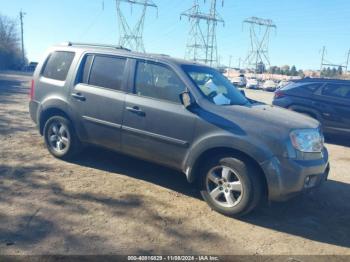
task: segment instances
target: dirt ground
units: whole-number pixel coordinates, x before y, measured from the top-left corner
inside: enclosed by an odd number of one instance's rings
[[[239,220],[223,216],[211,210],[187,182],[184,175],[168,169],[101,149],[89,148],[73,162],[65,162],[53,158],[45,148],[42,137],[38,133],[28,114],[28,102],[29,76],[1,73],[0,79],[0,254],[218,254],[284,254],[293,255],[316,254],[350,254],[350,146],[349,139],[333,139],[327,145],[330,153],[331,169],[329,181],[318,190],[283,203],[274,203],[260,208],[246,217]],[[247,90],[247,96],[260,100],[269,102],[273,98],[271,93]]]

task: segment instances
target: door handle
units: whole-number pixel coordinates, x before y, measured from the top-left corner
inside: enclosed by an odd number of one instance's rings
[[[127,110],[131,112],[141,116],[145,116],[145,112],[141,110],[138,106],[135,106],[131,107],[126,107],[126,111]]]
[[[80,93],[72,93],[71,96],[76,99],[81,101],[85,101],[87,99]]]

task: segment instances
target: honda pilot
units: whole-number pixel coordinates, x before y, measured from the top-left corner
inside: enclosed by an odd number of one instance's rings
[[[68,43],[50,48],[34,72],[30,94],[30,114],[44,138],[48,151],[55,157],[61,159],[69,159],[77,155],[85,144],[96,145],[172,168],[183,172],[189,182],[195,184],[203,198],[211,208],[226,215],[237,216],[243,215],[254,209],[263,200],[281,201],[321,184],[327,178],[329,171],[328,153],[323,143],[323,137],[319,122],[301,114],[248,99],[220,73],[215,69],[195,62],[172,58],[164,55],[137,53],[121,47],[73,43]]]

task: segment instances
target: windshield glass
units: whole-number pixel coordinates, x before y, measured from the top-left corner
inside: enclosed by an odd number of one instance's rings
[[[236,87],[231,84],[222,74],[215,69],[203,66],[183,65],[182,67],[184,70],[201,92],[208,100],[217,105],[245,105],[249,102]]]

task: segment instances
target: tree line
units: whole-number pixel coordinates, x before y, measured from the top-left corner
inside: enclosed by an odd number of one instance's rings
[[[275,66],[271,66],[268,70],[269,73],[273,74],[277,74],[289,76],[299,76],[303,77],[304,75],[303,71],[301,70],[297,70],[296,66],[294,65],[290,67],[289,65],[286,65],[281,67]]]
[[[7,17],[0,14],[0,70],[8,70],[6,69],[14,70],[21,69],[24,65],[25,61],[23,61],[20,42],[20,38],[18,36],[18,26],[17,22],[13,19]]]
[[[343,75],[343,69],[340,65],[338,68],[332,67],[334,68],[326,67],[328,68],[323,68],[321,72],[321,76],[326,77],[338,77]]]

